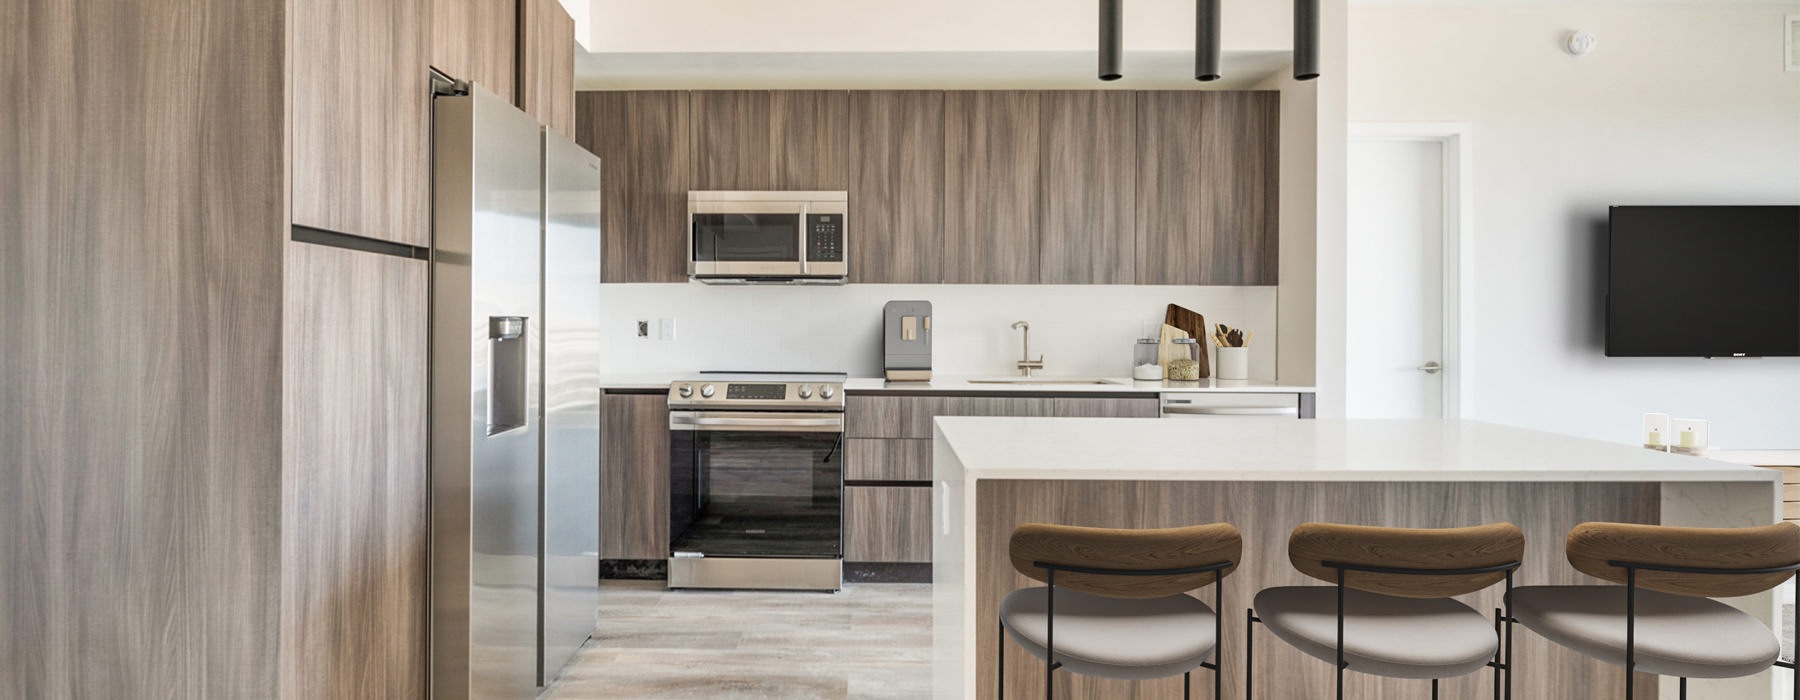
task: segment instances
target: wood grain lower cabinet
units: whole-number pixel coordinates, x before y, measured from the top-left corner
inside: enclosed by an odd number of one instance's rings
[[[846,438],[896,438],[929,439],[933,437],[932,419],[942,416],[992,416],[1129,417],[1153,417],[1159,415],[1159,400],[1153,394],[1140,397],[1010,397],[970,396],[853,396],[847,398],[846,419]]]
[[[429,245],[430,103],[426,71],[428,0],[319,0],[291,4],[288,26],[292,220],[297,225],[417,246]]]
[[[681,282],[686,280],[686,199],[690,184],[692,142],[689,93],[677,91],[585,91],[577,94],[575,142],[602,158],[602,282]]]
[[[845,481],[908,481],[929,482],[932,477],[932,459],[933,441],[929,439],[884,439],[850,438],[845,440]]]
[[[944,176],[944,281],[950,283],[1029,284],[1038,282],[1037,238],[1040,212],[1039,107],[1040,93],[1027,91],[951,91],[945,94]]]
[[[1137,93],[1136,284],[1273,285],[1277,283],[1277,222],[1279,142],[1279,92],[1270,91],[1161,91]]]
[[[931,488],[927,486],[847,486],[845,490],[844,510],[845,532],[845,560],[851,562],[929,563],[931,559]]]
[[[601,531],[601,558],[606,559],[663,559],[669,557],[669,461],[670,439],[667,397],[662,394],[628,394],[608,393],[602,396],[600,483]]]
[[[573,140],[576,128],[574,75],[575,69],[575,22],[558,0],[518,0],[520,7],[520,40],[518,58],[520,62],[518,100],[520,108],[556,132]]]
[[[283,584],[280,588],[281,696],[285,698],[424,698],[427,537],[427,262],[408,258],[291,242],[287,246],[283,326],[283,458],[281,516]]]
[[[1102,417],[1153,418],[1160,417],[1160,399],[1154,396],[1148,396],[1144,398],[1129,398],[1125,399],[1107,398],[1061,397],[1052,399],[1048,415],[1056,417]]]

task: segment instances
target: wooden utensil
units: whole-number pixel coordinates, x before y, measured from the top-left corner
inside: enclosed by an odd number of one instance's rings
[[[1208,327],[1203,315],[1175,304],[1169,304],[1166,311],[1164,324],[1169,326],[1173,326],[1186,332],[1188,337],[1203,341],[1206,336]],[[1210,377],[1209,361],[1206,352],[1200,352],[1199,367],[1199,377],[1204,378]]]

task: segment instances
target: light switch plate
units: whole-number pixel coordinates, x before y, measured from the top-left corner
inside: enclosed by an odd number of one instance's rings
[[[672,317],[658,318],[659,339],[663,341],[672,341],[676,339],[676,319]]]

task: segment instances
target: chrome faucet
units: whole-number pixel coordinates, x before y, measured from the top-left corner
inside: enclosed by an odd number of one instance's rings
[[[1022,376],[1031,378],[1033,369],[1044,369],[1043,355],[1036,360],[1031,360],[1029,354],[1029,323],[1025,321],[1017,321],[1010,328],[1023,330],[1022,343],[1023,341],[1022,358],[1017,364]]]

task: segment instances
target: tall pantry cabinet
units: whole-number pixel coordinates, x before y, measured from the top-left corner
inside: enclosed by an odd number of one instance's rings
[[[0,334],[0,601],[0,697],[424,698],[426,317],[429,232],[429,68],[478,80],[510,97],[527,80],[539,120],[573,122],[573,29],[555,0],[319,0],[265,3],[231,0],[37,0],[0,7],[0,86],[16,97],[0,110],[0,230],[0,291],[9,333]],[[530,9],[538,49],[519,60],[513,21]],[[467,53],[442,59],[432,51],[442,44]]]

